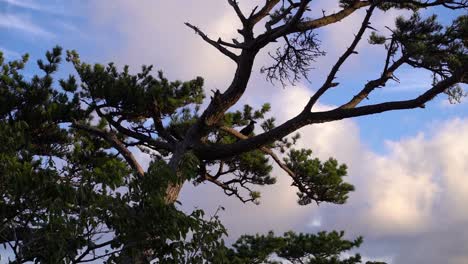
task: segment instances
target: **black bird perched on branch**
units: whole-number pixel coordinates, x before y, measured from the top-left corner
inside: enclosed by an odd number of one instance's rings
[[[256,122],[252,119],[250,119],[250,123],[245,127],[239,131],[242,134],[246,136],[250,136],[250,135],[254,130],[254,126]]]

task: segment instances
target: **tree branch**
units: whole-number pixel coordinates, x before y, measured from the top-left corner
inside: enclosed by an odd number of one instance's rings
[[[292,177],[292,178],[296,177],[295,175],[281,160],[271,149],[262,146],[261,148],[260,146],[260,150],[266,154],[272,157],[272,158],[278,165],[281,168],[288,173],[288,175]],[[223,126],[219,129],[230,134],[240,139],[244,140],[249,138],[236,130],[230,127]]]
[[[380,78],[367,82],[363,89],[348,102],[339,107],[342,108],[353,108],[357,106],[363,99],[368,97],[371,92],[376,88],[381,86],[385,86],[385,83],[390,79],[394,78],[393,74],[395,70],[406,62],[407,57],[405,56],[399,59],[395,62],[389,67],[385,69]]]
[[[281,160],[272,150],[268,148],[263,146],[264,147],[260,147],[260,150],[271,157],[281,169],[283,169],[293,181],[295,186],[303,193],[307,194],[310,193],[306,187],[300,180],[298,176],[283,162]],[[224,127],[220,127],[221,130],[226,132],[241,139],[248,139],[248,137],[242,134],[236,130],[232,128],[222,126]],[[313,197],[310,198],[315,200]],[[318,200],[317,203],[318,205]]]
[[[450,87],[458,83],[466,76],[468,65],[465,65],[450,77],[441,81],[419,96],[413,99],[409,100],[388,102],[379,104],[370,105],[354,108],[338,108],[328,111],[309,113],[303,112],[279,126],[269,131],[247,139],[232,144],[222,145],[207,145],[199,144],[193,148],[198,157],[205,160],[216,160],[228,158],[258,148],[282,138],[295,131],[307,125],[334,121],[354,117],[373,114],[395,110],[410,109],[420,107]]]
[[[217,49],[222,53],[237,63],[238,61],[238,56],[235,54],[228,50],[219,43],[211,39],[203,32],[197,27],[190,24],[191,23],[186,22],[185,25],[194,30],[196,34],[200,35],[202,39]]]
[[[134,131],[123,126],[118,122],[113,119],[112,117],[105,114],[101,111],[99,106],[98,105],[95,109],[97,114],[102,118],[103,118],[119,132],[130,137],[132,137],[138,140],[145,142],[156,149],[156,150],[161,149],[169,151],[173,151],[175,149],[174,148],[173,144],[168,143],[156,140],[150,137],[140,133]]]
[[[256,13],[252,14],[249,18],[249,20],[252,24],[252,26],[256,24],[261,20],[270,14],[270,11],[281,1],[279,0],[266,0],[264,6]]]
[[[338,83],[333,83],[337,73],[344,62],[348,59],[351,54],[358,53],[354,51],[357,46],[366,30],[369,26],[370,22],[369,22],[373,12],[375,8],[375,5],[371,5],[371,6],[367,12],[359,30],[350,46],[347,49],[338,60],[331,70],[325,82],[310,99],[303,111],[310,112],[312,108],[321,96],[329,89],[338,85]]]
[[[309,30],[316,29],[330,24],[335,23],[343,19],[351,14],[355,11],[363,7],[371,5],[371,1],[357,1],[352,5],[344,9],[339,12],[332,15],[325,16],[321,18],[309,21],[299,22],[301,20],[299,19],[293,24],[289,23],[275,28],[271,30],[264,33],[257,38],[260,47],[264,47],[269,43],[281,37],[288,35],[292,33],[303,32]]]
[[[240,9],[238,4],[236,0],[227,0],[228,2],[233,8],[237,15],[241,21],[244,26],[247,20]]]
[[[88,132],[97,136],[105,140],[110,143],[113,147],[117,149],[131,167],[137,172],[139,176],[143,177],[145,173],[143,169],[133,155],[118,138],[114,133],[105,131],[97,128],[75,122],[72,123],[72,127]]]

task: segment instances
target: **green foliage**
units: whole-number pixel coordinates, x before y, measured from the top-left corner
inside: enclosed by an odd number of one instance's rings
[[[321,202],[328,202],[337,204],[341,204],[345,203],[348,197],[348,193],[354,190],[354,186],[343,181],[343,177],[347,175],[347,167],[343,164],[339,165],[335,159],[331,158],[323,163],[318,159],[309,159],[313,151],[304,149],[298,150],[293,149],[288,153],[288,157],[284,159],[287,165],[297,176],[293,179],[293,185],[298,187],[299,191],[297,194],[299,198],[298,203],[302,205],[306,205],[314,201],[318,204]]]
[[[468,15],[463,15],[454,20],[452,24],[444,28],[441,24],[437,22],[437,16],[433,15],[423,19],[420,14],[416,12],[410,18],[398,17],[396,20],[396,28],[388,38],[382,35],[372,32],[369,39],[369,43],[380,45],[384,44],[389,53],[392,57],[396,55],[397,47],[400,47],[402,55],[407,58],[408,64],[416,68],[422,68],[431,71],[433,75],[434,84],[443,79],[445,79],[468,63],[468,58],[466,37],[468,34]],[[467,95],[463,88],[457,84],[448,88],[446,92],[451,103],[458,102]],[[467,79],[461,81],[467,84]]]
[[[110,63],[106,66],[95,64],[94,66],[81,62],[77,53],[70,50],[67,54],[67,60],[72,62],[81,79],[82,97],[92,99],[94,104],[105,101],[106,107],[113,107],[115,112],[119,112],[131,121],[136,121],[146,118],[152,118],[154,108],[162,116],[172,115],[177,109],[190,104],[200,104],[204,98],[203,85],[203,80],[200,76],[193,80],[185,82],[176,81],[170,82],[166,79],[161,71],[158,72],[157,77],[151,76],[152,66],[143,66],[140,73],[134,75],[129,72],[129,67],[125,66],[122,72],[119,72],[114,64]]]
[[[227,191],[239,196],[238,186],[247,190],[248,201],[259,202],[261,193],[251,189],[249,185],[266,185],[275,183],[276,179],[271,176],[272,167],[266,154],[259,150],[246,152],[217,164],[201,160],[191,151],[184,153],[177,175],[164,158],[170,153],[162,151],[155,154],[147,149],[154,157],[143,177],[135,173],[126,160],[120,157],[113,144],[104,138],[68,124],[78,122],[114,137],[109,127],[113,126],[120,132],[129,130],[120,124],[124,120],[144,131],[153,131],[158,128],[156,122],[165,120],[167,130],[174,140],[182,138],[187,130],[198,118],[198,106],[203,98],[202,79],[198,78],[188,82],[169,82],[160,72],[156,78],[150,75],[151,67],[143,67],[141,73],[131,75],[127,66],[120,73],[112,63],[105,67],[98,64],[93,66],[81,62],[75,52],[68,52],[68,60],[73,62],[79,75],[79,82],[74,75],[58,81],[59,87],[54,89],[53,75],[59,68],[61,49],[57,47],[46,54],[46,60],[37,62],[44,75],[25,80],[21,73],[28,57],[7,63],[0,57],[2,70],[0,82],[0,187],[1,244],[13,243],[17,262],[32,261],[41,263],[84,262],[103,257],[111,264],[153,258],[162,263],[243,263],[249,259],[265,260],[274,252],[288,259],[286,250],[294,244],[292,232],[283,238],[275,238],[272,233],[265,237],[243,237],[231,248],[226,247],[222,237],[227,234],[216,214],[206,221],[204,211],[196,210],[189,214],[179,211],[176,206],[165,202],[165,193],[168,185],[202,177],[206,165],[219,166],[220,175],[231,175]],[[300,182],[311,188],[301,196],[304,205],[309,197],[337,203],[344,202],[350,188],[340,180],[347,172],[332,159],[322,164],[317,160],[309,160],[310,152],[291,150],[287,165],[298,172]],[[263,120],[262,128],[267,131],[275,127],[274,118],[266,118],[271,105],[265,104],[256,110],[246,104],[241,111],[226,113],[223,125],[230,127],[243,126],[253,120]],[[237,141],[231,134],[218,130],[207,136],[206,142],[229,143]],[[291,139],[286,138],[270,146],[284,151],[293,146],[300,135],[295,135]],[[133,134],[115,134],[116,139],[130,146],[135,142],[126,140]],[[252,243],[253,251],[246,248],[248,243]],[[114,121],[113,116],[118,116],[120,121]]]
[[[369,37],[369,43],[375,45],[380,45],[385,43],[386,41],[386,37],[382,35],[377,34],[375,31],[372,31],[370,36]]]
[[[282,263],[278,261],[289,261],[290,263],[325,264],[346,264],[361,263],[361,257],[358,253],[347,257],[343,257],[343,253],[358,247],[362,244],[363,240],[360,236],[354,240],[349,240],[343,239],[344,235],[344,231],[338,232],[334,231],[330,232],[320,232],[317,234],[297,234],[290,231],[281,236],[275,236],[273,232],[270,232],[266,235],[245,235],[241,237],[233,244],[233,248],[229,252],[229,257],[230,261],[221,263]],[[366,262],[369,264],[374,262]]]
[[[59,67],[61,48],[55,48],[46,54],[46,60],[38,63],[45,75],[25,80],[21,73],[27,60],[27,55],[22,60],[5,63],[0,55],[2,72],[0,82],[0,217],[2,224],[0,230],[0,244],[13,246],[17,264],[29,261],[40,263],[52,263],[89,261],[94,255],[98,257],[107,255],[109,262],[119,262],[124,258],[145,250],[157,252],[153,257],[168,258],[184,258],[186,250],[222,242],[220,235],[226,232],[218,220],[204,220],[204,212],[197,210],[189,214],[181,212],[173,205],[165,205],[164,195],[167,185],[176,179],[172,170],[161,160],[153,162],[143,178],[133,175],[127,163],[119,157],[109,142],[81,130],[71,128],[68,124],[76,120],[90,121],[89,109],[82,109],[79,100],[87,92],[79,91],[74,77],[58,81],[62,90],[52,87],[53,82],[52,75]],[[184,173],[190,176],[197,165],[196,157],[187,155],[183,163]],[[174,85],[177,96],[188,91],[187,84]],[[101,118],[97,128],[105,129],[107,123]],[[120,75],[117,82],[129,80]],[[182,99],[193,102],[197,100]]]

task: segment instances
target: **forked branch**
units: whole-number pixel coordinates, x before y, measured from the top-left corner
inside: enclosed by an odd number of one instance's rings
[[[80,130],[86,131],[105,140],[113,146],[124,158],[131,167],[137,172],[140,177],[143,177],[145,173],[144,170],[139,163],[135,158],[131,151],[127,149],[127,148],[117,136],[117,135],[111,132],[102,130],[94,127],[79,123],[75,122],[71,126]]]
[[[208,43],[217,49],[222,53],[237,63],[238,61],[238,56],[226,48],[222,46],[222,44],[210,38],[202,31],[197,27],[187,22],[186,21],[185,25],[194,30],[196,34],[200,35],[201,38]]]
[[[349,57],[353,54],[358,54],[355,50],[363,35],[370,24],[370,19],[374,10],[376,6],[372,5],[368,10],[359,30],[350,46],[347,49],[338,60],[329,73],[327,78],[323,84],[311,98],[304,109],[305,112],[310,112],[312,108],[321,96],[329,89],[338,85],[338,83],[333,82],[336,77],[336,75],[340,68]]]

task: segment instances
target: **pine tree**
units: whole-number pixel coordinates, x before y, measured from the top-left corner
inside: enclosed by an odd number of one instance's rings
[[[152,66],[144,66],[134,75],[126,65],[121,71],[113,63],[92,65],[82,62],[76,51],[68,51],[65,59],[73,64],[77,74],[61,80],[52,79],[61,62],[61,48],[57,47],[46,54],[46,61],[37,61],[43,75],[27,79],[21,74],[28,57],[6,63],[0,54],[1,73],[0,84],[0,207],[1,222],[0,242],[15,252],[15,264],[30,261],[42,263],[77,263],[106,258],[109,263],[146,263],[153,258],[162,263],[273,263],[272,256],[298,263],[361,263],[359,254],[345,259],[339,254],[361,245],[362,237],[351,241],[343,238],[343,232],[320,233],[316,235],[288,233],[278,237],[273,234],[241,237],[232,247],[225,246],[222,238],[226,231],[216,215],[207,219],[201,209],[188,214],[177,209],[177,198],[183,184],[209,182],[243,202],[259,203],[260,195],[254,186],[275,184],[276,180],[271,174],[273,161],[283,169],[297,190],[299,204],[345,203],[354,186],[344,181],[348,168],[333,158],[324,161],[314,158],[311,150],[294,148],[299,135],[294,132],[304,126],[389,111],[422,107],[436,96],[445,93],[454,102],[466,94],[458,84],[467,82],[468,55],[466,46],[468,17],[463,14],[445,28],[438,23],[435,16],[424,18],[417,13],[419,9],[437,6],[449,9],[467,9],[466,1],[340,1],[342,8],[339,12],[314,19],[306,17],[308,9],[313,8],[310,0],[287,1],[269,0],[245,16],[235,0],[227,0],[242,23],[239,33],[243,40],[230,42],[211,39],[197,27],[187,23],[202,39],[232,60],[236,67],[233,80],[223,92],[217,90],[206,99],[201,76],[189,81],[170,81],[160,72],[152,75]],[[310,99],[301,113],[284,123],[276,125],[274,117],[267,117],[271,107],[268,103],[257,109],[245,104],[242,110],[231,110],[245,93],[257,52],[274,42],[283,41],[284,46],[271,56],[275,64],[261,68],[268,79],[282,83],[293,82],[305,77],[315,59],[324,55],[314,30],[337,22],[362,8],[367,8],[366,16],[356,30],[355,38],[330,71],[323,84]],[[334,87],[344,85],[336,81],[339,70],[349,57],[357,53],[355,49],[366,31],[372,30],[370,21],[375,9],[396,9],[412,9],[415,14],[408,19],[398,18],[389,36],[372,33],[368,42],[386,49],[387,55],[382,64],[382,74],[367,82],[357,94],[337,108],[326,111],[315,111],[314,107],[321,96]],[[407,100],[362,105],[362,101],[390,81],[397,79],[396,72],[404,64],[433,73],[433,85],[417,97]],[[147,171],[140,165],[133,152],[135,148],[151,155],[152,161]],[[255,122],[259,123],[257,130],[242,134],[241,128]],[[256,36],[253,32],[261,21],[265,21],[265,31]],[[204,99],[209,105],[202,110]]]

